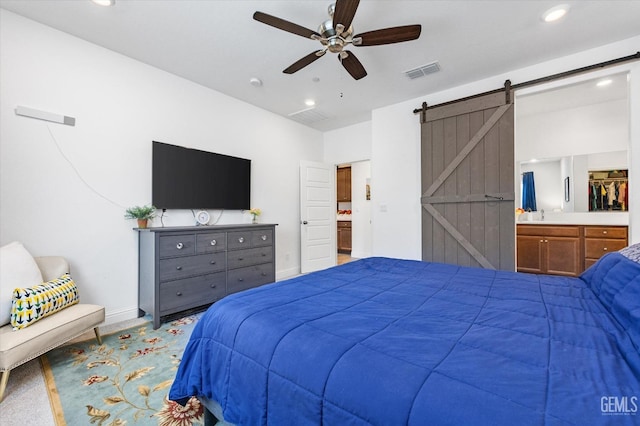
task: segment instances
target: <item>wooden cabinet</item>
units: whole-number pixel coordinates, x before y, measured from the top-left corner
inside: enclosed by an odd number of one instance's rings
[[[575,226],[517,225],[517,268],[518,272],[540,273],[571,276],[577,276],[583,271],[582,238],[582,226]]]
[[[337,201],[340,202],[351,201],[351,167],[342,167],[337,169],[337,177],[336,181],[337,187]]]
[[[229,294],[275,281],[275,225],[262,224],[232,225],[201,227],[174,227],[139,229],[139,311],[152,315],[154,329],[159,327],[163,317],[173,315],[184,311],[207,306]]]
[[[584,236],[585,270],[592,265],[602,256],[608,252],[620,250],[628,245],[628,226],[585,226],[584,232]]]
[[[628,226],[563,225],[518,225],[517,227],[517,268],[518,272],[542,273],[558,275],[578,276],[606,253],[620,250],[628,245]]]
[[[337,221],[337,240],[338,252],[342,253],[346,253],[350,254],[352,249],[352,230],[350,221]]]

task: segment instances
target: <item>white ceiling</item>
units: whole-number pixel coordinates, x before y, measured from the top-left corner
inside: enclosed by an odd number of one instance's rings
[[[640,35],[640,1],[498,1],[462,0],[454,1],[362,0],[353,21],[354,33],[401,25],[422,24],[422,33],[419,40],[386,46],[350,47],[368,71],[368,76],[358,81],[352,79],[333,54],[328,54],[293,75],[282,74],[282,70],[304,56],[320,48],[318,42],[276,29],[253,20],[251,15],[258,10],[314,30],[326,18],[330,0],[282,1],[214,0],[117,0],[114,7],[100,7],[87,0],[0,0],[0,7],[24,16],[283,116],[306,109],[305,98],[315,99],[316,105],[309,126],[325,131],[370,119],[372,109],[392,104],[634,36]],[[559,3],[571,4],[570,12],[561,22],[546,24],[541,21],[541,13]],[[412,81],[403,72],[438,60],[441,71]],[[263,80],[263,87],[254,87],[248,81],[253,77]]]

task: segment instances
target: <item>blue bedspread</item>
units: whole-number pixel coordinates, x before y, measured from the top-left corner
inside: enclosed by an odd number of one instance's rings
[[[229,296],[211,307],[194,330],[169,395],[177,402],[196,394],[219,401],[226,421],[243,425],[437,425],[444,424],[473,425],[640,424],[640,265],[616,253],[610,253],[579,278],[553,277],[384,258],[366,259]]]

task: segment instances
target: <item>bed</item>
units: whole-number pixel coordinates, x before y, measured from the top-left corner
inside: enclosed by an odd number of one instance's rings
[[[369,258],[232,295],[213,305],[201,318],[188,343],[168,397],[183,404],[190,396],[199,396],[221,421],[241,425],[391,425],[490,424],[495,425],[640,424],[640,244],[621,251],[606,255],[579,278],[527,274],[387,258]]]

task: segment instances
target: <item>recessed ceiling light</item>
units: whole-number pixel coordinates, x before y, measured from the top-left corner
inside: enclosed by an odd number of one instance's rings
[[[305,105],[309,106],[313,106],[315,105],[315,101],[311,99],[307,99],[306,101],[305,99]]]
[[[609,85],[614,81],[611,79],[605,79],[598,81],[596,84],[597,87],[604,87]]]
[[[548,23],[557,21],[564,17],[568,12],[570,6],[566,4],[562,4],[551,8],[546,11],[542,16],[543,21]]]
[[[115,4],[115,0],[91,0],[96,4],[102,6],[111,6]]]

